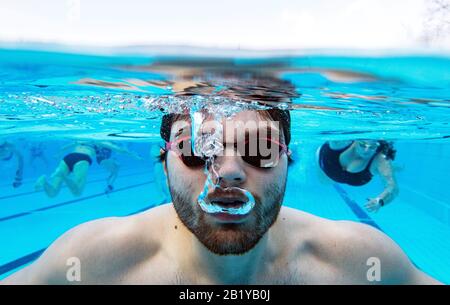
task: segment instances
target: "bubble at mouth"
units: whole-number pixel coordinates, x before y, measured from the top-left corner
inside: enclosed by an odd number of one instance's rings
[[[247,190],[235,187],[223,189],[229,192],[229,190],[238,191],[244,194],[246,198],[246,201],[237,201],[229,203],[225,205],[219,201],[207,202],[205,199],[204,192],[202,192],[198,198],[198,202],[200,206],[204,212],[212,214],[217,213],[225,213],[233,215],[245,215],[249,213],[253,209],[255,205],[255,200],[252,194]],[[206,190],[208,189],[206,186]]]

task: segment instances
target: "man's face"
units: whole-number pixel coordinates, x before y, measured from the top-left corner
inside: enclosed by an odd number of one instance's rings
[[[251,192],[255,199],[256,204],[247,216],[239,219],[225,220],[203,211],[197,202],[197,198],[204,188],[206,176],[204,172],[204,167],[191,168],[185,165],[176,152],[169,150],[166,161],[168,182],[174,206],[180,219],[189,230],[197,237],[199,241],[211,251],[219,255],[232,254],[242,254],[252,249],[275,221],[280,210],[285,190],[287,175],[287,154],[281,154],[278,164],[272,168],[258,168],[248,164],[239,156],[229,151],[234,149],[229,141],[239,139],[239,134],[236,138],[229,135],[230,129],[225,127],[223,139],[226,149],[224,156],[219,156],[214,160],[218,164],[217,173],[221,178],[221,184],[222,188],[231,187],[238,187]],[[257,137],[261,134],[257,127],[264,123],[267,129],[267,123],[272,124],[269,118],[264,117],[255,111],[243,111],[232,118],[233,122],[253,123],[245,126],[257,126],[247,130],[249,137]],[[181,129],[185,128],[190,135],[190,122],[178,121],[173,124],[171,132],[171,141],[175,140]],[[276,137],[277,141],[284,142],[283,136],[277,136],[280,132],[276,126],[272,126],[271,137]],[[207,198],[211,199],[220,197],[221,193],[216,189],[209,189]],[[236,132],[240,132],[237,127]]]

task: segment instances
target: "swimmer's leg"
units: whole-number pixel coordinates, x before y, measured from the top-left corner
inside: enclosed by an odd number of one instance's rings
[[[76,196],[80,196],[82,193],[84,189],[87,180],[87,176],[90,164],[87,160],[83,160],[76,163],[73,168],[72,174],[69,178],[69,176],[64,177],[64,181],[65,181],[72,194]]]
[[[108,192],[112,191],[113,187],[113,185],[118,175],[118,172],[120,167],[118,163],[115,160],[111,159],[106,159],[101,162],[100,165],[107,170],[110,174],[108,178],[107,179],[107,187],[106,192]]]
[[[63,181],[66,176],[69,175],[69,169],[65,162],[61,161],[56,169],[50,178],[50,182],[47,180],[46,175],[41,176],[35,183],[35,191],[39,191],[43,189],[47,195],[47,196],[51,197],[55,197],[59,192]]]

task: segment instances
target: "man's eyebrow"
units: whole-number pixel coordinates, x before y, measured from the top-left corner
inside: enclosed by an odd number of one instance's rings
[[[174,136],[177,137],[182,134],[185,128],[184,126],[183,128],[181,128],[176,132]]]
[[[183,133],[185,134],[190,130],[190,126],[188,125],[182,125],[180,126],[172,129],[172,133],[174,138],[176,138],[183,134]],[[176,132],[174,131],[177,130]]]

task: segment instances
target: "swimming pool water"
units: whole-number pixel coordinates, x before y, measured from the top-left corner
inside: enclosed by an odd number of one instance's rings
[[[284,205],[332,219],[358,221],[377,227],[396,241],[418,267],[438,279],[450,285],[450,191],[448,187],[448,175],[450,171],[449,118],[450,59],[444,56],[335,56],[315,55],[291,56],[214,58],[129,55],[89,55],[36,51],[0,49],[0,137],[15,144],[25,157],[24,185],[15,189],[11,185],[15,169],[14,162],[0,161],[0,279],[32,262],[61,234],[81,223],[102,217],[130,215],[170,201],[162,167],[151,154],[160,143],[159,130],[162,106],[174,110],[179,100],[170,99],[176,89],[170,84],[160,85],[170,78],[165,70],[149,69],[152,64],[164,62],[185,67],[187,62],[194,66],[204,63],[232,69],[257,69],[276,74],[293,84],[298,95],[293,101],[292,120],[292,146],[294,162],[290,168]],[[316,149],[327,140],[357,138],[387,139],[393,141],[398,154],[393,164],[400,189],[398,198],[375,214],[367,212],[363,206],[366,198],[378,193],[384,187],[378,178],[368,185],[361,187],[320,183],[317,173]],[[56,198],[49,199],[41,192],[34,192],[34,181],[43,173],[50,174],[60,160],[56,156],[61,146],[79,139],[110,140],[142,155],[144,160],[138,161],[114,154],[121,167],[114,191],[108,195],[104,193],[106,174],[97,164],[90,169],[87,186],[81,197],[73,197],[65,187]],[[41,143],[47,161],[31,156],[31,150]]]

